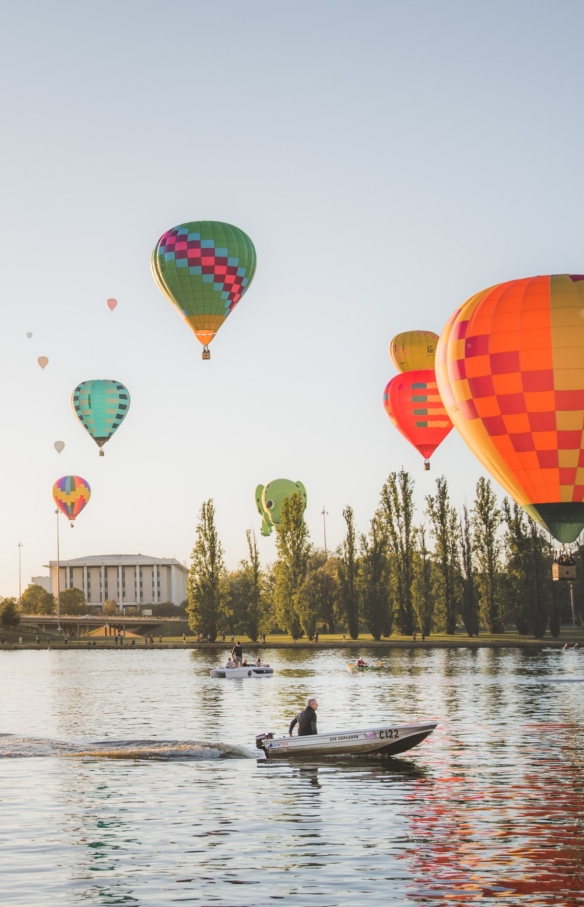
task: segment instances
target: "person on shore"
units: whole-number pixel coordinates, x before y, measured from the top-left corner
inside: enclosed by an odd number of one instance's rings
[[[222,643],[226,642],[225,641],[225,633],[222,633]]]
[[[231,643],[233,646],[234,642],[235,638],[234,639],[234,635],[232,632],[231,637]]]
[[[187,643],[186,642],[186,634],[183,632],[182,636],[183,644]]]
[[[315,633],[314,640],[317,645],[319,641],[319,634],[318,629]]]
[[[317,728],[317,718],[316,711],[318,707],[318,701],[314,698],[309,698],[307,702],[307,707],[293,718],[289,726],[289,736],[291,736],[295,726],[298,725],[298,736],[315,735],[318,733]]]
[[[162,637],[163,636],[159,635],[159,644],[163,643],[162,642]]]
[[[243,652],[241,643],[239,641],[233,646],[232,653],[231,653],[235,663],[235,667],[240,667],[242,664]]]

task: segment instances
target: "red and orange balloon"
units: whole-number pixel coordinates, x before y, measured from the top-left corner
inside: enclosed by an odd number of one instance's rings
[[[420,453],[424,458],[426,468],[429,469],[429,460],[436,449],[452,429],[453,425],[443,405],[437,385],[435,372],[431,369],[424,369],[405,372],[397,375],[387,384],[384,394],[384,406],[389,417],[400,432]]]
[[[514,280],[494,286],[471,297],[452,316],[441,335],[436,356],[437,382],[448,414],[472,451],[502,487],[561,543],[574,542],[584,527],[584,275],[553,275]]]

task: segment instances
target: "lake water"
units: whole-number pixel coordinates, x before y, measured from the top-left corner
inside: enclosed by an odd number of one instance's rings
[[[189,651],[0,651],[0,799],[0,905],[52,905],[268,905],[282,900],[291,905],[431,905],[483,903],[546,905],[584,905],[584,682],[584,652],[416,649],[384,652],[382,672],[350,675],[342,652],[274,650],[264,653],[277,672],[273,677],[240,681],[210,679],[208,669],[222,661],[218,653]],[[310,694],[319,697],[319,727],[323,730],[434,718],[441,722],[433,736],[399,759],[298,764],[257,762],[253,736],[264,730],[282,731]]]

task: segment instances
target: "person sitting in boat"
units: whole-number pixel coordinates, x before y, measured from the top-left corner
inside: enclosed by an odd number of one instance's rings
[[[225,666],[226,669],[230,669],[235,667],[231,657],[228,657],[228,659]]]
[[[289,736],[291,736],[294,728],[298,723],[298,736],[314,735],[318,733],[317,728],[317,718],[316,711],[318,707],[318,701],[314,698],[308,698],[306,709],[296,715],[291,722],[289,728]]]
[[[358,667],[365,667],[367,666],[365,662],[362,658],[359,658],[356,663]]]

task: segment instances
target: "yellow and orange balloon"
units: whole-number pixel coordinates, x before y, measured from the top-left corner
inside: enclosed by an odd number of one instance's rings
[[[417,330],[400,333],[393,338],[389,347],[389,356],[400,373],[423,369],[435,369],[435,354],[438,341],[438,335],[430,331]]]
[[[440,337],[436,359],[437,383],[447,411],[462,437],[488,471],[517,502],[561,543],[574,542],[584,527],[584,275],[563,275],[533,277],[501,283],[474,295],[453,314]]]

